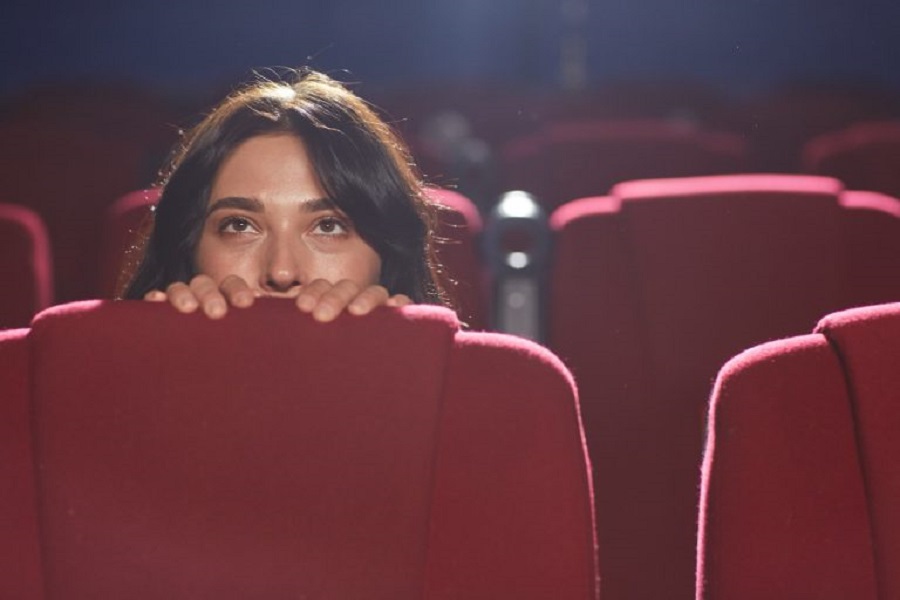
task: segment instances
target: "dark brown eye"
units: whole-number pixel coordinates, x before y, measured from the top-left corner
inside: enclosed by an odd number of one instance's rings
[[[328,217],[320,220],[316,225],[315,229],[317,233],[328,235],[339,235],[347,233],[348,229],[343,222],[338,219],[332,217]]]
[[[232,217],[222,221],[219,227],[219,232],[230,233],[242,233],[252,229],[253,227],[251,222],[247,219],[239,217]]]

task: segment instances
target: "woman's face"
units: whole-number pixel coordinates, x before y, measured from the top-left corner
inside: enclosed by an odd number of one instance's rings
[[[251,138],[239,145],[223,162],[213,182],[205,220],[195,259],[198,272],[211,276],[218,284],[229,275],[238,275],[253,289],[262,295],[295,296],[301,286],[319,278],[334,283],[347,278],[362,287],[379,283],[381,258],[357,233],[349,219],[326,198],[309,159],[304,143],[298,137],[288,134],[270,134]]]

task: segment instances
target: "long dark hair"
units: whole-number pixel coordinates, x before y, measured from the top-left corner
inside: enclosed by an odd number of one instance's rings
[[[161,178],[162,192],[153,217],[152,229],[142,248],[140,244],[134,249],[143,256],[120,297],[137,300],[150,290],[163,288],[176,281],[189,281],[197,272],[194,259],[203,225],[212,183],[224,159],[241,143],[254,136],[277,133],[291,133],[303,140],[323,189],[336,206],[349,217],[362,238],[379,254],[382,264],[380,283],[393,294],[406,294],[416,302],[448,303],[438,281],[439,268],[434,253],[434,207],[427,201],[409,153],[388,125],[360,98],[329,76],[309,70],[293,71],[294,81],[259,80],[231,94],[186,135]]]

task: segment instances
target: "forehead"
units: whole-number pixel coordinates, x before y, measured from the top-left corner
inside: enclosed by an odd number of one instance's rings
[[[321,187],[302,138],[292,134],[280,133],[253,137],[239,144],[224,160],[217,171],[212,187],[211,200],[226,195],[255,197],[270,194],[292,193],[301,197],[322,197]]]

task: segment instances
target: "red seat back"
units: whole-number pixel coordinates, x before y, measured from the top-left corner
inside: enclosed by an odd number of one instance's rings
[[[298,313],[289,301],[263,300],[255,308],[231,313],[222,323],[144,302],[84,303],[56,307],[39,315],[27,339],[31,360],[31,398],[44,581],[49,596],[154,598],[205,597],[320,597],[451,598],[460,597],[593,597],[595,576],[589,479],[573,386],[561,364],[542,347],[503,335],[461,333],[451,312],[433,307],[386,308],[362,319],[345,316],[326,326]]]
[[[431,200],[446,208],[438,212],[438,226],[435,234],[440,238],[436,246],[436,253],[444,271],[442,284],[458,305],[458,311],[462,320],[472,329],[486,329],[488,320],[488,283],[487,276],[479,250],[482,228],[482,220],[477,208],[472,201],[462,194],[446,189],[429,188],[427,192]]]
[[[819,323],[817,332],[825,336],[840,359],[855,416],[857,461],[864,479],[871,527],[865,531],[870,532],[879,592],[884,597],[897,597],[900,593],[900,520],[895,510],[900,498],[900,471],[896,468],[898,452],[896,431],[900,424],[900,378],[895,359],[900,351],[900,305],[895,303],[852,310],[828,316]]]
[[[848,264],[847,273],[848,306],[861,306],[900,300],[896,277],[900,272],[900,200],[876,192],[856,191],[845,191],[841,197],[843,229]]]
[[[137,267],[138,256],[130,256],[128,252],[131,247],[136,244],[145,227],[149,229],[153,208],[158,200],[160,191],[157,187],[149,189],[133,191],[117,199],[105,212],[103,236],[100,259],[98,292],[101,298],[112,298],[122,291],[120,287],[125,283],[123,276],[127,279]]]
[[[900,196],[900,127],[900,121],[873,122],[860,123],[839,131],[821,135],[807,142],[803,149],[803,167],[806,172],[836,177],[853,189],[877,191],[895,196]]]
[[[895,508],[900,495],[900,472],[896,467],[897,445],[895,432],[900,423],[900,383],[895,358],[900,350],[900,303],[853,309],[825,317],[818,326],[817,333],[764,344],[734,358],[720,370],[710,409],[710,429],[703,472],[698,553],[698,584],[705,598],[805,597],[891,598],[899,594],[900,524]]]
[[[53,278],[50,245],[45,227],[38,214],[24,207],[0,203],[0,279],[6,283],[0,297],[0,329],[26,326],[37,312],[50,305],[53,295]]]

